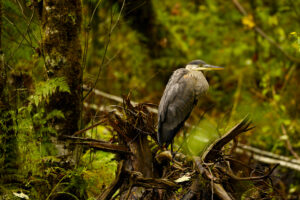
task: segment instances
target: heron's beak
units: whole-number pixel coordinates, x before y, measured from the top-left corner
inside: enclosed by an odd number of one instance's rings
[[[197,68],[197,70],[206,71],[219,70],[223,70],[224,68],[223,67],[215,66],[207,64],[206,64],[202,66]]]

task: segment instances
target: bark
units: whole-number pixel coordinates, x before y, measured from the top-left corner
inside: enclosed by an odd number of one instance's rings
[[[60,110],[64,113],[65,119],[58,119],[55,123],[59,135],[70,135],[74,133],[78,130],[81,110],[81,105],[82,91],[81,87],[82,83],[82,76],[81,57],[82,53],[80,41],[80,34],[82,17],[81,8],[81,0],[43,0],[42,25],[43,31],[42,50],[45,61],[45,66],[47,70],[48,78],[65,77],[71,92],[69,93],[56,92],[51,98],[48,107],[49,112],[54,109]]]

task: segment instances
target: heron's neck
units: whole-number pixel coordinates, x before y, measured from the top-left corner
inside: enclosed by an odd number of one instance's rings
[[[197,65],[189,64],[188,65],[187,64],[185,68],[190,71],[195,71],[192,69],[197,67]]]
[[[209,85],[205,77],[201,71],[192,70],[194,71],[190,71],[189,75],[195,80],[195,84],[194,85],[197,98],[198,97],[202,95],[204,93],[209,89]]]
[[[191,72],[189,72],[191,77],[198,79],[203,79],[204,78],[205,79],[204,75],[201,71],[195,70],[188,70]]]

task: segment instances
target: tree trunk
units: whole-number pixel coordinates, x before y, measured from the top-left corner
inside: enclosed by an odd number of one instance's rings
[[[82,91],[81,87],[82,83],[82,70],[81,61],[82,53],[80,41],[81,21],[82,21],[81,4],[81,0],[43,0],[42,23],[43,33],[42,50],[45,61],[45,66],[47,70],[48,78],[64,77],[66,80],[70,89],[70,93],[62,92],[56,92],[50,99],[48,107],[48,111],[56,109],[62,111],[64,114],[65,119],[58,119],[54,124],[59,135],[71,135],[79,129],[79,125],[81,110],[81,105]]]

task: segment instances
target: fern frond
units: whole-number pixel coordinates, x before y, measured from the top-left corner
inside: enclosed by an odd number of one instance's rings
[[[55,110],[57,109],[53,110],[48,114],[47,113],[46,120],[49,120],[55,118],[59,118],[64,119],[65,118],[63,112],[59,110]]]
[[[64,77],[58,77],[56,78],[50,79],[44,82],[41,82],[37,84],[35,94],[31,95],[29,99],[30,99],[31,104],[33,104],[37,106],[44,100],[46,100],[56,92],[65,92],[70,93],[70,89]]]

